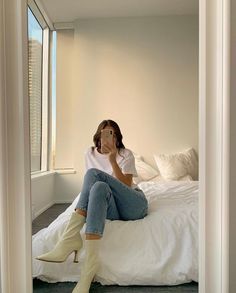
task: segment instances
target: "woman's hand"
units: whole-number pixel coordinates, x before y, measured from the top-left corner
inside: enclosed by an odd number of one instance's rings
[[[117,149],[116,146],[115,140],[113,137],[113,143],[112,145],[108,144],[104,144],[104,147],[103,147],[107,154],[110,162],[111,164],[115,162],[116,162]]]
[[[133,175],[131,174],[123,174],[118,164],[117,163],[116,158],[117,154],[116,141],[117,140],[113,139],[113,145],[108,144],[104,144],[104,146],[103,148],[108,156],[114,173],[115,177],[123,183],[129,186],[129,188],[132,184],[132,179]]]

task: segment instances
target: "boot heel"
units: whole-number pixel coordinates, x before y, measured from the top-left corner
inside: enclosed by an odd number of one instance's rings
[[[75,250],[74,253],[75,253],[74,256],[74,263],[78,263],[79,262],[78,259],[78,250]]]

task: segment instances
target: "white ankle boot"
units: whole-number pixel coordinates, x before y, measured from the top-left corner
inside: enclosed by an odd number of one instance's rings
[[[83,244],[82,237],[81,239],[80,231],[82,228],[85,222],[85,217],[81,215],[76,212],[73,212],[69,221],[61,238],[54,248],[54,249],[49,252],[36,257],[36,259],[43,261],[50,262],[64,262],[71,253],[73,252],[75,253],[74,262],[78,262],[78,251],[82,248]]]
[[[81,272],[80,279],[78,283],[72,292],[73,293],[89,293],[89,289],[92,281],[98,269],[99,265],[99,255],[98,257],[99,252],[99,248],[101,240],[97,239],[95,240],[85,240],[85,259]]]

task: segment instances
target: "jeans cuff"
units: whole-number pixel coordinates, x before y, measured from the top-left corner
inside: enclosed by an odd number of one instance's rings
[[[87,212],[87,208],[85,207],[77,206],[76,205],[75,210],[78,209],[82,210]]]
[[[86,234],[94,234],[99,236],[103,236],[103,233],[102,233],[98,231],[90,231],[86,230],[85,233]]]

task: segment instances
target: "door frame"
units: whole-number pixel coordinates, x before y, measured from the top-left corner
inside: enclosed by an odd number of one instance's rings
[[[199,13],[199,122],[199,180],[200,184],[199,191],[199,293],[229,293],[229,186],[230,122],[230,13],[230,0],[200,0]]]

